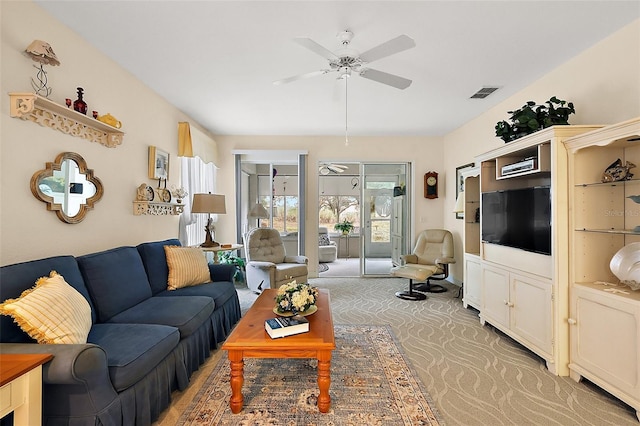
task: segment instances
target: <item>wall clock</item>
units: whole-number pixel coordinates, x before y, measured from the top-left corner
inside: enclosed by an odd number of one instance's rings
[[[433,199],[438,198],[438,173],[436,172],[430,171],[425,174],[424,180],[425,178],[424,187],[424,197],[428,199]]]

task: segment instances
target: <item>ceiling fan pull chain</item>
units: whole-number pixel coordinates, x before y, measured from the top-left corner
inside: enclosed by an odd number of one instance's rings
[[[348,135],[348,79],[349,75],[345,75],[344,80],[345,78],[345,146],[349,146]]]

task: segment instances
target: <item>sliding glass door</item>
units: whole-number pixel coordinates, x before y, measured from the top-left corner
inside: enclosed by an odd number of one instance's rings
[[[409,210],[409,199],[405,196],[400,199],[396,197],[406,192],[410,165],[406,163],[361,163],[361,194],[362,205],[360,211],[361,215],[360,219],[361,227],[360,232],[361,254],[361,275],[370,276],[381,276],[388,275],[392,265],[392,243],[399,244],[404,250],[409,232],[407,220],[401,221],[401,228],[392,227],[392,221],[398,214],[405,215]]]

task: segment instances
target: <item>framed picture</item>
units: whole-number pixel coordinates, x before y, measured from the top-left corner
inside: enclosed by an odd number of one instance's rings
[[[474,163],[470,163],[456,168],[456,204],[461,192],[464,192],[464,179],[462,174],[466,169],[474,167]],[[456,212],[456,219],[464,219],[464,212]]]
[[[169,168],[170,162],[169,153],[158,148],[154,146],[149,146],[148,168],[148,172],[149,178],[154,179],[162,179],[167,180],[169,175]]]

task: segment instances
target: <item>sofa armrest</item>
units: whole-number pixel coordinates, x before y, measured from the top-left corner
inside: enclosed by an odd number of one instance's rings
[[[263,261],[251,261],[247,263],[247,267],[251,267],[259,269],[265,270],[276,267],[276,264],[271,262]]]
[[[284,261],[284,263],[291,263],[308,264],[308,258],[305,256],[285,256]]]
[[[451,264],[456,263],[456,262],[455,258],[449,257],[444,257],[442,258],[438,258],[435,260],[436,264],[442,265],[445,264]]]
[[[46,344],[24,343],[0,343],[0,353],[20,353],[25,354],[32,353],[50,353],[55,357],[49,362],[43,365],[43,383],[48,384],[67,384],[72,385],[85,384],[89,387],[98,387],[107,386],[115,392],[112,387],[108,372],[107,355],[100,346],[92,344]]]
[[[212,281],[216,282],[223,281],[234,282],[233,278],[236,270],[236,266],[231,264],[209,264],[210,274]]]

